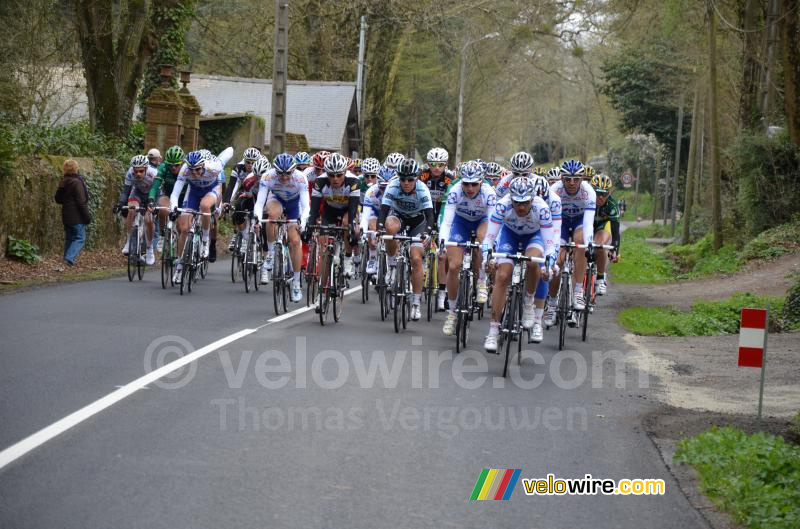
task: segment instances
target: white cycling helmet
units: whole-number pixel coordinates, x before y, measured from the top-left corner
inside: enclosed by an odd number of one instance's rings
[[[370,157],[363,160],[361,167],[363,173],[370,175],[377,175],[380,169],[381,165],[379,161],[375,158]]]
[[[426,160],[430,163],[446,163],[449,158],[449,154],[445,149],[438,147],[434,147],[427,152]]]
[[[131,158],[130,165],[133,168],[137,168],[146,167],[149,165],[147,157],[143,155],[136,155]]]
[[[332,153],[325,161],[324,168],[326,173],[331,174],[340,174],[345,173],[348,167],[349,163],[348,159],[344,156],[339,153]]]
[[[406,157],[401,153],[393,152],[388,155],[385,160],[384,165],[391,167],[396,169],[399,165]]]
[[[534,159],[528,152],[520,151],[513,155],[510,161],[510,167],[512,172],[519,173],[529,173],[532,169],[534,165]]]

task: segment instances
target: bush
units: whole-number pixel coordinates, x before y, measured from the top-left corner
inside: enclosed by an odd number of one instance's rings
[[[742,260],[748,260],[759,259],[770,260],[775,259],[784,254],[800,251],[800,215],[795,215],[789,223],[774,227],[761,233],[745,245],[742,251]]]
[[[779,314],[780,324],[781,328],[788,330],[800,330],[800,273],[794,273],[794,282],[787,293],[782,310]]]
[[[783,438],[760,432],[750,436],[740,430],[729,427],[714,428],[693,438],[685,439],[679,442],[674,457],[674,462],[689,464],[695,467],[699,474],[701,489],[718,505],[731,513],[737,522],[752,528],[793,529],[800,526],[800,450],[786,442]]]
[[[708,275],[719,272],[726,273],[732,273],[739,269],[740,263],[737,249],[731,244],[724,245],[717,253],[713,251],[713,236],[709,234],[694,243],[686,245],[671,244],[665,248],[665,255],[673,261],[684,278]]]
[[[675,273],[672,264],[667,260],[651,245],[647,243],[641,235],[651,228],[644,228],[643,231],[626,230],[622,237],[620,261],[611,267],[611,274],[612,280],[622,283],[663,283],[675,279]]]
[[[16,238],[10,235],[7,240],[7,246],[6,255],[29,264],[41,259],[38,254],[39,248],[35,245],[26,240]]]
[[[739,185],[736,208],[738,212],[737,217],[742,221],[749,235],[754,236],[767,229],[790,221],[793,215],[800,212],[800,188],[797,184],[800,179],[800,153],[786,132],[772,137],[761,134],[742,134],[729,150],[733,166],[733,174],[739,175]]]

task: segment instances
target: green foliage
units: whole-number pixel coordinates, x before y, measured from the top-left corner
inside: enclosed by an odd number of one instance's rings
[[[610,175],[619,189],[621,185],[619,181],[620,175],[626,170],[631,170],[635,176],[638,167],[641,179],[639,187],[640,192],[652,192],[652,180],[650,176],[656,172],[658,159],[663,158],[666,151],[666,146],[660,143],[652,133],[647,135],[636,133],[614,140],[609,147],[607,156],[608,164],[604,172]]]
[[[626,203],[626,211],[621,220],[635,221],[634,212],[636,201],[636,195],[633,189],[622,189],[621,186],[613,190],[613,195],[618,199],[625,199]],[[640,190],[638,198],[638,207],[636,207],[636,214],[643,219],[651,219],[654,203],[653,196],[649,193]]]
[[[800,152],[785,132],[772,137],[760,134],[741,134],[729,150],[733,166],[733,173],[739,175],[739,185],[737,199],[738,217],[752,237],[769,228],[789,222],[793,215],[800,213]]]
[[[706,236],[691,244],[686,245],[672,244],[665,248],[665,255],[674,262],[678,270],[683,278],[695,277],[717,273],[732,273],[739,269],[741,262],[737,250],[734,245],[728,244],[722,247],[718,252],[714,252],[712,234],[707,234]]]
[[[6,255],[22,261],[28,264],[31,264],[41,259],[38,254],[39,248],[35,245],[26,240],[16,238],[9,235],[7,242],[7,246]]]
[[[780,320],[780,325],[783,329],[792,330],[800,330],[800,273],[794,273],[794,283],[787,292],[783,308],[781,312],[776,312]]]
[[[652,134],[672,152],[675,146],[677,105],[671,102],[677,100],[676,95],[680,91],[682,83],[680,80],[683,72],[674,65],[680,63],[671,43],[654,39],[646,44],[623,48],[604,62],[601,68],[604,82],[600,91],[610,98],[611,104],[620,116],[620,130],[625,133],[637,133]],[[690,117],[685,115],[684,138],[688,138]]]
[[[10,153],[10,158],[36,154],[76,157],[102,157],[113,158],[128,163],[132,155],[142,151],[144,125],[133,127],[126,141],[121,141],[113,137],[97,133],[92,133],[87,122],[79,122],[53,127],[30,124],[12,126],[6,123],[0,122],[0,156],[5,157],[4,152]]]
[[[632,230],[626,230],[622,236],[621,254],[619,262],[612,265],[611,274],[614,281],[622,283],[639,283],[644,284],[663,283],[674,279],[675,275],[672,264],[661,255],[653,246],[649,244],[635,232],[631,235]]]
[[[795,215],[791,221],[785,224],[771,228],[761,233],[753,239],[746,243],[742,251],[742,259],[747,261],[755,259],[773,260],[782,255],[789,253],[800,251],[800,215]]]
[[[218,153],[231,144],[232,138],[235,132],[247,121],[247,117],[224,119],[203,122],[202,128],[200,146],[209,150],[214,153]]]
[[[737,293],[727,300],[711,302],[702,300],[694,303],[689,311],[679,311],[674,309],[661,307],[633,307],[621,311],[618,316],[620,324],[630,332],[641,335],[654,336],[705,336],[736,333],[739,329],[741,307],[765,307],[769,305],[773,315],[781,312],[784,302],[782,298],[759,296],[748,293]],[[771,330],[789,330],[780,327],[782,322],[774,318],[770,322]]]
[[[800,525],[800,450],[786,442],[783,438],[761,432],[751,435],[732,427],[714,428],[700,435],[682,440],[678,444],[674,459],[676,463],[690,464],[698,471],[701,489],[719,506],[732,514],[736,521],[750,528],[793,529]]]
[[[190,27],[195,16],[195,0],[182,0],[173,5],[156,5],[152,15],[152,22],[158,41],[158,47],[148,61],[139,95],[139,103],[141,110],[140,120],[145,121],[146,106],[144,103],[155,88],[161,84],[160,65],[169,64],[174,66],[172,85],[177,89],[179,72],[178,67],[190,63],[190,57],[185,44],[185,36]]]
[[[789,429],[792,434],[797,438],[800,439],[800,412],[797,412],[790,422]]]

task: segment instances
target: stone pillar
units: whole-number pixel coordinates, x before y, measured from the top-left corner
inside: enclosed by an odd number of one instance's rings
[[[151,93],[146,102],[147,110],[145,141],[145,149],[156,147],[163,153],[171,146],[181,143],[183,124],[183,107],[177,90],[172,87],[172,65],[162,65],[161,70],[162,84]]]
[[[185,152],[189,152],[198,149],[199,131],[199,120],[202,109],[197,100],[188,90],[187,85],[190,81],[190,71],[186,70],[180,72],[183,86],[179,91],[179,95],[183,109],[183,115],[182,124],[183,134],[180,142]]]

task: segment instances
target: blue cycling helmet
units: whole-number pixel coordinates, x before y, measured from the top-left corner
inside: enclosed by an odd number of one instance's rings
[[[482,181],[484,175],[484,171],[479,162],[475,161],[471,161],[461,165],[459,169],[459,175],[462,182],[469,183],[477,183]]]
[[[534,187],[530,178],[526,177],[518,177],[513,180],[509,186],[509,195],[511,196],[511,200],[515,202],[527,202],[532,200],[534,196]]]
[[[295,154],[294,159],[296,165],[310,165],[312,161],[311,156],[307,152],[301,151]]]
[[[397,173],[395,169],[385,166],[381,166],[377,174],[378,182],[381,186],[385,186],[391,179],[395,177]]]
[[[293,156],[287,153],[282,153],[277,155],[273,161],[273,165],[276,171],[280,173],[289,173],[293,171],[296,166],[296,164]]]
[[[204,167],[206,159],[206,155],[201,151],[192,151],[187,155],[186,159],[186,163],[189,169]]]
[[[579,161],[575,160],[569,160],[564,162],[561,168],[562,174],[569,176],[583,176],[585,173],[585,168],[583,164]]]

